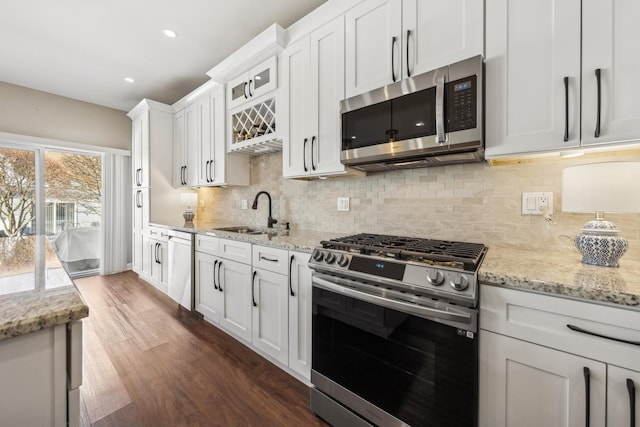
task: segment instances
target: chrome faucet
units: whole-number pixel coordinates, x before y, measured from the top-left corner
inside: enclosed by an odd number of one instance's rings
[[[261,191],[256,194],[256,195],[252,205],[252,210],[257,210],[258,204],[258,199],[261,194],[265,194],[268,198],[269,204],[268,224],[268,228],[273,228],[273,224],[277,223],[277,220],[272,218],[272,201],[271,197],[269,193],[265,191]]]

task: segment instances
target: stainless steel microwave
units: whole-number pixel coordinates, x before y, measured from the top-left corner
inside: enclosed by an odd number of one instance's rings
[[[341,163],[355,168],[373,172],[394,169],[411,168],[480,161],[484,159],[483,102],[483,61],[480,55],[432,71],[408,78],[364,94],[341,101],[342,135]]]

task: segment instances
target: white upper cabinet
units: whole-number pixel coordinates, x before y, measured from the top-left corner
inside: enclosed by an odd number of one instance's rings
[[[541,2],[536,0],[523,1],[487,0],[486,30],[487,34],[485,63],[486,69],[486,157],[511,153],[551,150],[575,147],[579,145],[580,67],[580,0],[552,1]]]
[[[634,18],[640,14],[640,3],[629,0],[607,0],[526,1],[487,0],[486,5],[486,157],[560,150],[588,145],[635,140],[640,139],[640,89],[634,80],[640,69],[640,58],[635,45],[640,33]]]
[[[222,86],[210,82],[195,90],[196,95],[189,95],[186,102],[182,100],[175,104],[183,107],[176,107],[177,111],[174,115],[174,173],[173,182],[175,187],[184,187],[234,185],[249,185],[249,158],[243,155],[226,155],[225,126],[226,115],[225,104],[225,92]],[[189,101],[190,97],[196,98]]]
[[[269,92],[277,88],[277,58],[274,56],[259,65],[241,74],[227,84],[227,100],[229,109],[233,109],[251,100]]]
[[[198,126],[196,104],[191,104],[175,114],[174,119],[174,140],[173,144],[174,152],[174,158],[173,181],[174,187],[196,186],[197,184],[195,153],[196,153]]]
[[[197,186],[249,185],[249,160],[247,156],[236,154],[226,154],[225,125],[226,112],[224,91],[222,86],[216,85],[212,90],[202,95],[195,100],[197,131],[196,155],[197,169]]]
[[[484,15],[483,2],[478,0],[402,0],[402,44],[403,78],[409,77],[474,56],[483,54],[484,49],[483,38],[484,25],[483,21]]]
[[[583,30],[582,35],[582,145],[588,145],[613,142],[620,142],[640,139],[640,86],[637,81],[640,70],[640,56],[638,48],[640,37],[640,27],[637,22],[640,15],[640,3],[636,0],[582,0]],[[595,70],[599,70],[599,83]],[[600,101],[598,101],[598,86],[600,90]]]
[[[289,178],[299,178],[331,175],[345,173],[345,168],[340,161],[341,144],[339,103],[344,97],[344,18],[341,16],[301,39],[291,44],[282,54],[283,82],[283,124],[286,129],[283,146],[283,176]]]
[[[481,1],[473,0],[438,1],[434,0],[368,0],[351,9],[345,14],[346,22],[346,97],[348,98],[427,71],[483,53],[483,5]]]
[[[148,187],[149,183],[149,111],[144,111],[139,116],[132,120],[132,184],[133,188]]]
[[[400,49],[402,41],[401,10],[402,0],[369,0],[358,5],[345,13],[346,25],[346,69],[346,97],[348,98],[399,80],[402,74],[401,67]]]

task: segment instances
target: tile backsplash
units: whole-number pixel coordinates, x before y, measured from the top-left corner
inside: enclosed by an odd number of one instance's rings
[[[250,209],[256,193],[261,190],[269,191],[273,200],[273,215],[280,223],[290,222],[291,228],[348,234],[366,232],[480,242],[490,245],[494,243],[540,248],[555,246],[573,246],[572,239],[591,215],[562,213],[561,176],[563,168],[578,164],[620,160],[640,160],[640,151],[627,151],[622,153],[594,154],[572,159],[541,159],[520,161],[498,166],[489,166],[486,162],[380,173],[367,176],[337,177],[321,180],[294,180],[282,178],[282,153],[274,153],[251,158],[251,185],[247,187],[201,188],[198,196],[206,205],[197,209],[197,221],[226,221],[246,225],[266,226],[268,213],[267,198],[261,195],[257,211]],[[522,192],[554,192],[554,211],[550,224],[541,216],[521,215]],[[630,244],[630,257],[640,253],[640,214],[610,215],[606,218],[614,221]],[[337,197],[350,197],[350,212],[337,211]],[[240,209],[242,199],[248,201],[249,210]]]

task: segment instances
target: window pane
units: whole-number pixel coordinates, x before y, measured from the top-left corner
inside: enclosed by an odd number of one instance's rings
[[[0,148],[0,236],[13,236],[35,233],[35,155],[34,151]]]
[[[46,232],[65,267],[70,274],[96,269],[100,268],[101,230],[101,156],[51,151],[46,151],[45,156],[45,166]]]

